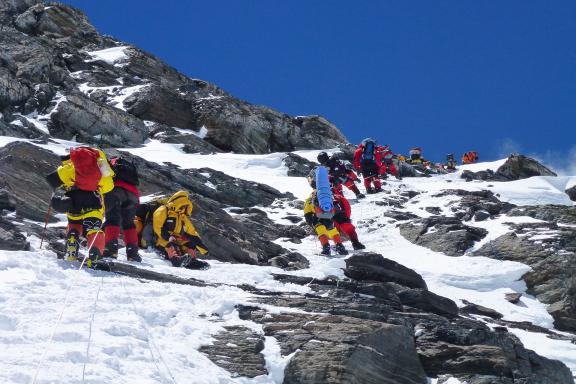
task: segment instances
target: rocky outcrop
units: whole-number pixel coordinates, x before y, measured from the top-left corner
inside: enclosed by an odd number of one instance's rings
[[[0,38],[0,110],[3,114],[47,112],[56,104],[56,96],[62,102],[51,115],[49,127],[52,136],[107,146],[132,146],[141,144],[148,135],[142,120],[194,132],[207,131],[205,148],[182,132],[166,130],[164,134],[171,137],[170,141],[188,145],[187,152],[210,151],[211,144],[221,150],[242,153],[266,153],[276,151],[291,151],[297,148],[330,148],[347,141],[341,132],[331,123],[320,116],[292,117],[266,107],[256,106],[235,98],[216,86],[205,81],[186,77],[154,56],[134,47],[99,34],[80,11],[64,4],[54,3],[47,6],[39,1],[14,0],[0,7],[0,16],[4,21]],[[116,49],[117,58],[101,56],[104,49]],[[36,88],[43,83],[45,89]]]
[[[276,280],[305,285],[313,291],[304,297],[293,293],[269,295],[257,289],[258,298],[254,307],[238,306],[240,318],[262,323],[266,335],[275,337],[280,345],[282,355],[291,357],[285,372],[285,382],[331,382],[335,383],[362,382],[387,383],[420,382],[423,370],[426,377],[447,376],[469,378],[472,382],[509,383],[517,382],[572,383],[571,373],[562,363],[542,357],[524,348],[517,338],[502,327],[492,330],[482,322],[471,318],[459,317],[455,302],[438,296],[431,300],[421,300],[430,293],[424,288],[412,288],[398,283],[386,282],[387,276],[376,278],[371,274],[357,275],[368,280],[346,279],[342,280],[329,278],[322,280],[300,276],[275,275]],[[368,258],[362,263],[369,274],[371,263],[375,272],[380,270],[382,256],[375,254],[353,255],[355,259]],[[270,313],[258,307],[259,303],[297,309],[297,313]],[[410,340],[414,340],[419,364],[414,360]],[[476,305],[475,310],[485,315],[493,313]],[[397,348],[399,354],[393,354],[388,347]],[[394,342],[381,344],[381,337]],[[363,363],[357,363],[361,351]],[[395,343],[402,339],[403,347]],[[370,367],[366,371],[356,367]]]
[[[486,170],[475,172],[467,170],[463,170],[461,177],[469,181],[473,180],[496,181],[509,181],[523,179],[535,176],[558,176],[554,172],[549,169],[535,160],[526,156],[517,154],[512,154],[503,165],[498,168],[495,172],[491,170]]]
[[[541,301],[549,305],[548,310],[554,318],[556,328],[572,332],[576,331],[576,260],[574,256],[576,252],[576,232],[572,227],[561,224],[576,225],[576,208],[563,206],[537,206],[517,208],[509,213],[518,216],[529,216],[547,221],[537,223],[509,224],[512,231],[488,243],[473,254],[498,259],[511,260],[523,263],[533,268],[522,277],[528,286],[528,292],[534,295]]]
[[[101,105],[81,95],[69,95],[67,99],[59,104],[56,112],[52,114],[48,127],[51,135],[67,140],[75,139],[82,142],[100,145],[117,147],[126,146],[135,146],[143,143],[148,135],[148,130],[142,121],[123,111],[105,105]]]
[[[318,164],[310,161],[296,154],[292,153],[288,153],[282,161],[284,165],[287,169],[287,175],[297,177],[305,177],[309,175],[312,170],[316,168]]]
[[[299,116],[292,119],[292,123],[299,128],[299,136],[296,141],[295,148],[317,148],[321,149],[328,148],[332,148],[347,143],[347,140],[337,127],[321,116],[314,115],[312,116]]]
[[[448,205],[456,217],[464,221],[468,221],[474,219],[480,221],[508,212],[516,206],[512,204],[500,201],[493,192],[488,190],[474,191],[447,189],[433,196],[438,197],[459,196],[462,198],[452,202],[447,202]]]
[[[197,131],[202,127],[197,124],[198,115],[192,108],[192,100],[181,93],[174,90],[159,86],[152,86],[144,88],[140,91],[133,94],[123,102],[127,112],[144,120],[152,121],[163,124],[168,126]]]
[[[264,357],[261,352],[264,348],[264,337],[252,330],[241,326],[231,326],[225,328],[224,332],[214,335],[213,343],[207,346],[202,346],[199,351],[206,354],[215,364],[232,373],[232,376],[239,376],[251,378],[258,376],[267,374]]]
[[[565,193],[569,196],[570,200],[575,201],[576,203],[576,185],[570,188],[566,189]]]
[[[384,258],[379,254],[368,252],[361,252],[346,259],[346,268],[344,272],[347,277],[357,280],[366,281],[394,282],[412,288],[426,288],[426,284],[421,276],[412,270],[401,265],[391,260]]]
[[[299,239],[307,235],[301,227],[273,225],[264,213],[231,216],[222,209],[230,206],[241,207],[257,205],[266,206],[278,199],[287,196],[265,185],[233,178],[222,173],[210,169],[190,170],[180,170],[175,167],[165,167],[139,159],[136,163],[141,177],[140,189],[143,195],[161,192],[170,193],[183,189],[190,191],[195,205],[193,217],[196,226],[210,251],[211,256],[217,260],[268,265],[270,259],[280,256],[288,256],[288,262],[279,264],[291,269],[297,264],[290,264],[290,260],[295,261],[297,257],[273,241],[280,237]],[[14,201],[16,216],[44,222],[52,190],[45,180],[45,176],[54,171],[60,163],[58,156],[33,144],[15,142],[0,149],[0,188],[8,192]],[[48,231],[47,240],[53,247],[57,247],[60,235],[58,231]],[[30,227],[31,232],[41,236],[40,226]]]
[[[506,162],[501,166],[500,166],[496,172],[496,176],[500,177],[506,180],[516,180],[528,178],[534,176],[557,176],[555,173],[535,160],[523,155],[514,154],[510,156]]]
[[[485,237],[488,232],[482,228],[472,227],[464,224],[456,217],[433,216],[428,218],[401,224],[399,226],[401,235],[415,244],[423,246],[437,252],[442,252],[450,256],[458,256],[462,255],[478,241]]]
[[[30,35],[42,35],[53,38],[64,38],[73,37],[87,41],[95,42],[98,41],[98,35],[95,29],[88,21],[85,15],[80,11],[76,9],[62,4],[55,3],[49,6],[38,4],[30,8],[15,18],[14,22],[14,26],[20,31]]]
[[[187,131],[181,130],[158,123],[150,124],[149,123],[150,137],[161,141],[162,142],[178,144],[183,144],[182,151],[186,153],[193,153],[210,154],[223,152],[223,151],[204,140],[194,131]]]
[[[40,222],[44,222],[52,190],[45,180],[45,176],[54,171],[60,163],[58,157],[49,151],[29,143],[15,142],[0,148],[0,187],[9,193],[15,204],[16,215]]]
[[[26,238],[26,236],[19,232],[19,230],[16,225],[9,221],[1,217],[0,218],[0,250],[18,251],[23,250],[30,250],[30,245]]]

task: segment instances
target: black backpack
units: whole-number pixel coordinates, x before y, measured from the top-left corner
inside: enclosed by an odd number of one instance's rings
[[[115,174],[115,180],[121,180],[132,185],[137,186],[139,185],[139,179],[138,172],[134,164],[130,161],[122,157],[111,157],[110,162],[111,166]]]

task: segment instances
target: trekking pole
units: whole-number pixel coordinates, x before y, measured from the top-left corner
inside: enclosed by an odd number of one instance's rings
[[[52,206],[52,198],[54,195],[54,193],[52,193],[52,194],[47,211],[46,213],[44,226],[43,231],[41,237],[40,249],[42,249],[43,242],[46,234],[48,221],[51,214]]]

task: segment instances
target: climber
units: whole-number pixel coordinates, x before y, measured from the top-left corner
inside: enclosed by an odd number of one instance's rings
[[[331,250],[329,242],[330,238],[334,242],[336,251],[341,255],[347,255],[348,252],[342,243],[342,239],[337,228],[335,227],[333,219],[336,212],[334,209],[329,212],[324,212],[318,207],[317,191],[315,188],[310,195],[305,201],[304,208],[304,215],[307,224],[314,229],[322,246],[321,254],[327,256],[331,256]]]
[[[335,225],[338,230],[346,235],[351,242],[354,250],[365,249],[365,246],[359,241],[355,226],[351,223],[351,207],[349,202],[343,195],[337,194],[333,194],[333,204],[335,208],[335,211],[333,219]]]
[[[394,175],[397,179],[401,180],[402,179],[399,173],[397,168],[394,163],[393,159],[395,158],[394,153],[390,149],[388,145],[382,146],[376,146],[376,152],[380,154],[381,162],[382,160],[382,165],[379,172],[382,178],[386,179],[388,173]]]
[[[420,147],[415,147],[411,149],[410,150],[409,152],[410,158],[406,161],[410,164],[415,165],[422,164],[427,161],[423,158],[422,153],[422,151]]]
[[[64,195],[53,195],[51,202],[53,208],[57,211],[67,213],[68,223],[66,230],[66,260],[73,261],[78,259],[80,243],[83,236],[87,239],[88,255],[86,263],[88,267],[94,267],[97,260],[102,257],[105,243],[105,236],[102,230],[102,223],[104,216],[103,196],[112,190],[114,186],[113,181],[114,174],[103,152],[97,149],[88,147],[70,148],[70,154],[61,157],[62,163],[57,170],[46,177],[47,181],[53,188],[65,191]]]
[[[457,165],[453,154],[448,154],[446,158],[446,169],[450,171],[456,170],[456,165]]]
[[[153,222],[153,215],[156,209],[163,205],[167,204],[169,198],[163,197],[158,197],[138,205],[135,212],[134,223],[138,239],[139,248],[143,249],[147,249],[151,244],[153,247],[156,242],[154,237]]]
[[[126,255],[128,261],[132,261],[141,262],[141,258],[138,253],[138,237],[134,222],[136,209],[139,203],[139,192],[137,187],[139,183],[139,179],[137,170],[134,164],[128,160],[122,157],[111,157],[110,164],[115,174],[114,179],[114,189],[105,195],[105,221],[104,226],[106,242],[103,257],[117,258],[119,243],[119,237],[122,228],[124,242],[126,247]]]
[[[462,164],[471,164],[476,163],[479,159],[478,153],[475,151],[467,151],[462,157]]]
[[[380,154],[376,149],[376,142],[372,139],[368,138],[363,140],[361,144],[357,148],[354,154],[354,167],[362,173],[366,190],[369,194],[380,192],[382,192],[381,183],[378,177],[379,172],[382,166]],[[373,183],[374,188],[371,187]]]
[[[317,157],[318,162],[322,165],[328,168],[330,182],[334,190],[339,194],[343,194],[342,185],[344,185],[355,194],[357,198],[363,198],[366,196],[361,193],[355,184],[356,181],[358,181],[358,177],[353,170],[347,168],[345,164],[334,155],[330,156],[325,152],[320,152]]]
[[[205,256],[208,252],[207,248],[203,243],[198,234],[189,217],[192,212],[193,205],[189,198],[188,192],[184,191],[178,191],[168,199],[166,203],[159,206],[153,213],[153,229],[156,240],[155,245],[174,266],[179,267],[186,267],[196,260],[198,252]]]

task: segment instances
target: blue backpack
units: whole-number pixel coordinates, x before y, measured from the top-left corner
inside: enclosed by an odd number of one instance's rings
[[[362,153],[361,162],[370,161],[375,161],[375,152],[376,144],[373,140],[369,139],[363,141],[364,148]]]

